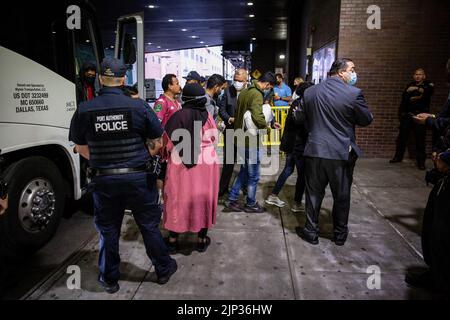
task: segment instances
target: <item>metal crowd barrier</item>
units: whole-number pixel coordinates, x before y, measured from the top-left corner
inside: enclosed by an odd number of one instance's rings
[[[283,107],[274,107],[273,105],[272,110],[275,117],[275,121],[281,125],[281,130],[276,130],[272,129],[269,134],[264,136],[262,140],[264,146],[279,146],[281,143],[281,138],[283,134],[289,109],[289,106]],[[218,147],[224,147],[224,138],[222,132],[219,137],[219,142]]]

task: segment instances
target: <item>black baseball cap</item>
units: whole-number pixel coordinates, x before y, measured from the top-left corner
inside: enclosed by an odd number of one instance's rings
[[[201,82],[202,78],[199,73],[195,71],[190,71],[192,72],[189,72],[187,76],[182,78],[188,80],[195,80]]]
[[[270,84],[271,85],[275,85],[277,80],[275,74],[271,72],[267,72],[259,79],[257,79],[261,82],[266,82]]]
[[[104,59],[101,64],[101,75],[110,77],[114,77],[118,78],[126,76],[125,75],[127,70],[125,64],[121,61],[115,58],[104,58]]]

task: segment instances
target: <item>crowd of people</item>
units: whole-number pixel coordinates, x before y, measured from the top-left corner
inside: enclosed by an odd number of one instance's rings
[[[357,75],[354,62],[349,59],[338,59],[332,65],[328,79],[317,85],[295,78],[293,90],[284,82],[284,75],[268,72],[258,79],[250,80],[247,69],[237,69],[232,82],[217,74],[204,78],[194,70],[186,76],[186,85],[182,89],[177,75],[169,74],[162,79],[163,92],[151,110],[145,101],[139,99],[136,87],[124,87],[124,66],[117,60],[105,59],[99,79],[103,86],[98,99],[89,88],[91,81],[82,88],[87,102],[81,104],[72,120],[71,137],[79,153],[90,161],[90,167],[96,169],[90,186],[95,202],[95,221],[101,236],[99,281],[109,293],[118,291],[118,236],[125,206],[130,207],[143,235],[148,255],[156,267],[159,283],[164,284],[177,269],[176,262],[169,256],[179,251],[178,235],[189,232],[198,234],[197,250],[204,253],[212,241],[207,232],[216,224],[218,203],[222,200],[228,212],[262,213],[266,209],[256,201],[261,171],[262,134],[281,127],[265,107],[267,103],[275,106],[288,108],[280,149],[286,154],[286,163],[273,189],[265,200],[266,204],[283,208],[286,204],[279,195],[288,178],[297,170],[294,202],[291,207],[292,212],[306,211],[306,226],[295,228],[299,237],[313,246],[319,244],[319,215],[326,187],[330,186],[334,201],[332,213],[334,229],[333,242],[339,246],[345,245],[348,235],[351,188],[355,163],[362,153],[356,142],[355,126],[370,126],[373,118],[361,90],[356,87]],[[450,159],[450,101],[438,117],[429,113],[430,101],[435,86],[427,80],[424,69],[418,69],[403,94],[399,117],[401,123],[395,156],[391,163],[401,162],[411,130],[416,133],[417,165],[422,170],[425,165],[425,136],[427,127],[434,131],[433,159],[436,168],[427,174],[427,181],[434,184],[424,217],[423,244],[424,257],[431,270],[422,275],[407,275],[407,282],[413,285],[426,285],[448,289],[449,279],[445,271],[449,269],[450,245],[445,227],[449,227],[448,214]],[[122,121],[121,129],[113,125],[103,133],[89,128],[104,120],[105,115]],[[224,138],[222,169],[219,164],[217,145],[220,130]],[[163,226],[170,234],[164,242],[158,226],[163,208]],[[149,159],[155,159],[152,178],[146,178]],[[241,163],[239,173],[232,184],[234,167]],[[242,132],[255,139],[239,139],[236,132]],[[85,78],[92,77],[90,67],[86,65]],[[241,194],[245,195],[245,205],[240,200]],[[148,149],[141,149],[144,141]]]

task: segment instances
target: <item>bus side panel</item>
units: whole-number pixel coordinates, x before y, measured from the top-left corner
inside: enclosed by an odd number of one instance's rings
[[[0,123],[12,123],[29,124],[58,127],[68,129],[70,126],[70,121],[76,108],[76,93],[75,84],[37,63],[8,49],[0,46],[0,70],[1,74],[5,75],[0,83]],[[0,136],[0,147],[4,145],[3,136]],[[13,132],[10,134],[21,134],[18,132]]]
[[[0,84],[0,147],[2,155],[12,152],[38,146],[53,144],[62,146],[69,157],[71,164],[74,179],[75,200],[81,196],[80,185],[80,173],[79,156],[74,154],[72,150],[73,146],[68,140],[70,121],[76,109],[76,99],[75,84],[37,63],[8,49],[0,46],[0,73],[5,75]]]

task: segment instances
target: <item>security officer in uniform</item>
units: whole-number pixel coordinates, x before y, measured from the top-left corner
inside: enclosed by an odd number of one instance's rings
[[[108,293],[118,292],[120,273],[119,239],[125,207],[130,208],[142,234],[147,253],[155,268],[159,284],[166,284],[177,269],[177,264],[170,256],[158,227],[161,217],[161,210],[157,203],[158,199],[156,188],[156,175],[148,173],[148,165],[150,158],[149,151],[146,146],[146,141],[160,148],[163,130],[156,115],[148,110],[142,100],[129,98],[124,94],[123,87],[125,80],[126,67],[120,60],[105,57],[101,66],[100,82],[103,87],[98,97],[91,101],[80,104],[72,122],[72,137],[78,152],[89,161],[92,180],[90,187],[94,201],[95,224],[100,236],[99,269],[99,282]]]
[[[424,126],[418,125],[415,123],[413,118],[419,114],[424,113],[428,113],[430,109],[431,98],[434,91],[434,85],[426,79],[425,71],[422,69],[417,69],[413,77],[414,81],[409,83],[404,92],[403,92],[401,105],[399,110],[400,128],[399,134],[397,140],[397,146],[395,156],[389,163],[397,163],[402,161],[404,156],[411,131],[413,130],[415,134],[416,148],[416,156],[418,168],[421,170],[425,170],[426,153],[426,130]]]

